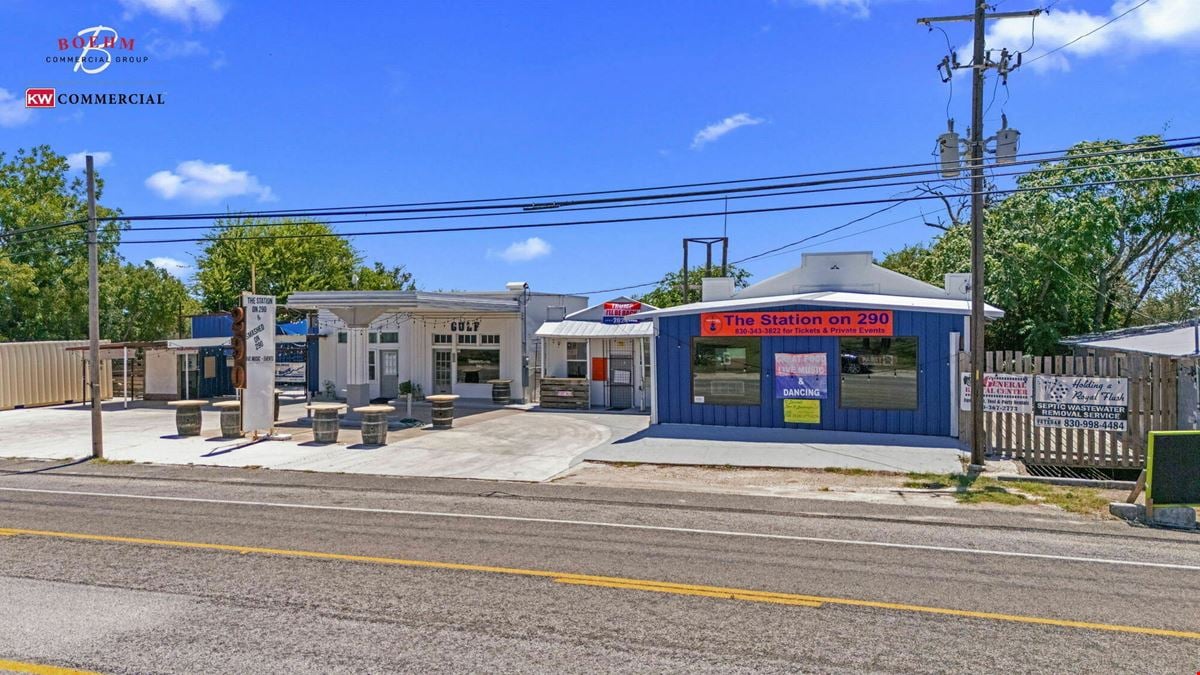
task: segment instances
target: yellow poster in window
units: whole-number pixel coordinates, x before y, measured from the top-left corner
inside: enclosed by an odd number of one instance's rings
[[[787,423],[820,424],[820,400],[816,399],[783,399],[784,421]]]

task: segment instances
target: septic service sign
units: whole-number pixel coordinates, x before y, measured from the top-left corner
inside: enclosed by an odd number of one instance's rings
[[[701,336],[893,336],[894,319],[892,310],[834,310],[828,311],[754,312],[701,313]]]

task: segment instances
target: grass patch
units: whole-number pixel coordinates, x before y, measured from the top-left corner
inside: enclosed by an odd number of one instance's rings
[[[821,470],[826,473],[850,476],[861,476],[876,475],[882,473],[878,471],[859,468],[826,467]]]
[[[112,460],[105,458],[96,458],[91,461],[95,464],[110,465],[124,465],[135,464],[134,460]]]
[[[1022,492],[1040,497],[1045,503],[1053,504],[1069,512],[1083,514],[1102,514],[1107,512],[1108,500],[1093,488],[1059,486],[1050,484],[1030,481],[1014,481],[1008,484],[1013,488]]]
[[[628,461],[616,461],[614,462],[604,462],[607,464],[616,468],[631,468],[639,466],[643,464],[642,462]]]
[[[1068,487],[1033,481],[999,481],[991,477],[962,474],[908,473],[903,486],[909,488],[938,490],[953,488],[956,501],[966,504],[989,503],[1014,506],[1041,503],[1053,505],[1072,513],[1092,515],[1107,513],[1108,500],[1098,491],[1092,488]]]

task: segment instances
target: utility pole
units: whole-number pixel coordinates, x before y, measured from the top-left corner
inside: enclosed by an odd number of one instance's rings
[[[984,425],[983,373],[985,357],[984,270],[984,193],[985,183],[983,162],[985,141],[983,126],[984,109],[983,102],[986,70],[998,66],[1006,75],[1009,67],[1006,52],[1000,63],[990,63],[985,46],[986,20],[992,19],[1033,17],[1042,13],[1041,9],[987,14],[988,5],[986,0],[973,0],[973,14],[967,15],[921,18],[916,22],[930,27],[933,23],[968,21],[973,22],[973,58],[970,64],[972,83],[972,112],[969,145],[971,196],[971,311],[970,319],[971,387],[971,470],[980,471],[984,467],[986,448]]]
[[[99,354],[99,296],[98,273],[98,245],[94,165],[92,155],[86,155],[86,162],[88,211],[87,235],[88,255],[88,274],[89,356],[89,375],[90,383],[92,454],[93,458],[103,458],[103,439],[101,409],[101,396]]]

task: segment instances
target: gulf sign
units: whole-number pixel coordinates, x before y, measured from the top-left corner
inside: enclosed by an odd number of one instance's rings
[[[828,311],[755,312],[718,312],[701,314],[701,336],[866,336],[893,336],[894,319],[892,310],[832,310]]]

